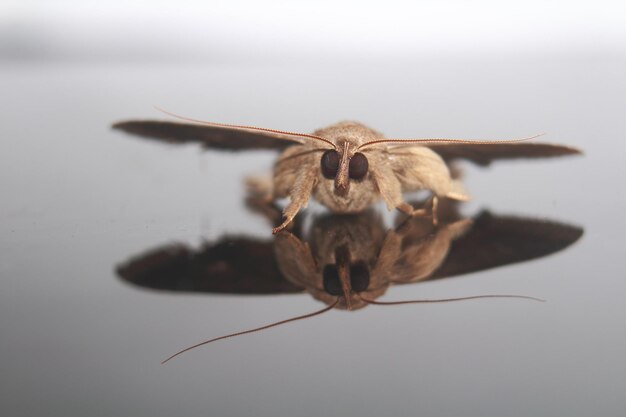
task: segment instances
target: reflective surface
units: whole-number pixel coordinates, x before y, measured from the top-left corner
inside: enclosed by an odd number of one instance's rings
[[[623,243],[625,198],[622,192],[626,94],[624,58],[619,56],[608,59],[577,58],[536,62],[517,60],[416,62],[411,73],[392,65],[364,67],[124,67],[4,66],[0,71],[3,114],[0,129],[0,250],[0,406],[6,415],[234,415],[437,415],[620,415],[625,408],[626,340],[623,330],[626,320]],[[274,252],[270,221],[246,208],[243,180],[247,175],[267,172],[276,154],[269,152],[202,152],[194,145],[170,145],[134,138],[109,129],[114,121],[131,118],[159,118],[152,103],[192,117],[309,132],[344,118],[356,119],[393,137],[435,136],[508,138],[548,131],[542,140],[583,148],[585,157],[495,163],[487,169],[464,164],[464,178],[474,201],[460,206],[459,218],[480,219],[484,209],[495,219],[512,216],[538,223],[545,219],[572,232],[571,246],[547,256],[528,256],[528,260],[418,284],[389,286],[379,300],[387,301],[505,293],[530,295],[547,299],[546,304],[514,299],[490,299],[453,303],[361,308],[351,312],[336,309],[317,318],[218,343],[190,352],[163,366],[158,362],[180,348],[213,337],[314,311],[324,305],[287,279],[257,287]],[[130,262],[167,245],[193,258],[222,242],[224,251],[246,247],[237,266],[250,275],[240,283],[247,295],[207,288],[195,279],[203,264],[179,280],[143,281],[130,285],[117,275]],[[378,206],[367,226],[367,238],[379,243],[395,227],[394,216]],[[327,211],[313,203],[294,238],[311,239]],[[318,243],[310,249],[317,258],[330,243]],[[509,244],[534,249],[516,237]]]

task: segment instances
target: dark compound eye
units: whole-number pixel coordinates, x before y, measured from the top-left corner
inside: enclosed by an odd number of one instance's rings
[[[326,292],[332,295],[337,296],[342,295],[342,289],[336,265],[332,264],[329,264],[324,267],[323,274],[323,285]]]
[[[360,180],[364,178],[367,173],[368,169],[368,161],[366,157],[361,153],[355,153],[351,159],[349,165],[349,176],[351,179]]]
[[[365,291],[369,287],[370,279],[369,269],[367,265],[363,262],[359,262],[354,264],[350,267],[350,277],[351,287],[354,292],[360,292]]]
[[[322,155],[321,162],[321,169],[323,174],[325,178],[329,179],[333,179],[336,175],[339,167],[339,155],[337,151],[333,150],[328,150]]]

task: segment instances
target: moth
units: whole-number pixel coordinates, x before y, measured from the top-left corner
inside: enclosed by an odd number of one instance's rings
[[[226,236],[195,249],[186,245],[170,244],[149,250],[117,266],[117,273],[125,281],[138,286],[167,291],[224,294],[284,294],[305,292],[327,305],[323,310],[253,329],[218,337],[183,350],[165,361],[193,348],[222,339],[252,332],[323,313],[332,309],[357,310],[371,304],[380,305],[449,301],[490,297],[529,297],[505,295],[476,296],[437,300],[379,301],[390,286],[452,277],[534,259],[560,251],[579,239],[583,232],[581,228],[560,223],[519,217],[496,215],[485,210],[473,218],[461,217],[454,203],[444,200],[438,207],[439,224],[435,225],[426,217],[399,219],[395,227],[387,228],[379,212],[370,209],[357,214],[347,215],[327,214],[315,217],[306,231],[298,215],[292,230],[275,235],[272,239]]]
[[[284,229],[307,204],[311,196],[335,213],[358,213],[382,199],[389,210],[396,209],[411,216],[432,215],[433,223],[437,224],[436,207],[441,198],[462,201],[470,199],[459,180],[455,179],[449,164],[455,159],[465,159],[484,166],[496,159],[551,157],[582,153],[577,149],[567,146],[525,142],[536,137],[498,141],[433,138],[423,139],[388,139],[378,132],[358,122],[341,122],[308,134],[257,127],[208,122],[187,118],[163,111],[182,120],[186,123],[142,120],[118,122],[112,127],[136,135],[179,143],[198,142],[207,148],[226,150],[272,149],[282,152],[275,163],[272,180],[268,182],[249,182],[254,191],[269,201],[285,198],[290,199],[282,214],[282,222],[273,229],[274,234]],[[403,193],[428,189],[432,195],[429,201],[430,211],[425,208],[416,208],[404,200]]]

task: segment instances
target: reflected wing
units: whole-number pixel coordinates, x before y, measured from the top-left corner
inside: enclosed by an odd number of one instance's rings
[[[457,159],[464,159],[469,160],[479,165],[485,166],[489,165],[492,161],[499,159],[536,158],[545,158],[562,156],[567,155],[581,154],[582,152],[575,148],[565,146],[539,143],[503,143],[499,144],[480,145],[466,144],[440,144],[428,145],[428,147],[440,155],[446,161],[451,161]]]
[[[152,289],[189,292],[241,294],[272,294],[301,292],[303,289],[286,280],[279,270],[275,260],[272,241],[260,241],[244,238],[224,238],[214,244],[207,244],[197,251],[183,245],[176,244],[164,246],[135,257],[117,268],[118,275],[124,280],[135,285]]]
[[[295,144],[301,144],[301,141],[291,136],[261,132],[185,123],[145,120],[147,121],[127,121],[116,123],[112,127],[131,134],[175,144],[199,143],[206,148],[229,151],[246,150],[259,150],[263,149],[280,150]]]
[[[574,226],[545,221],[504,216],[495,216],[483,211],[474,221],[474,226],[464,235],[453,242],[447,257],[442,264],[429,279],[437,279],[459,275],[525,261],[545,256],[561,250],[569,246],[581,237],[584,229]]]

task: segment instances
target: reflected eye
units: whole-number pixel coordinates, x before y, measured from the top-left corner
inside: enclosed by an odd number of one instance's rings
[[[351,287],[353,291],[358,292],[366,291],[369,286],[370,278],[369,269],[367,265],[363,262],[359,262],[354,264],[350,268],[350,277]]]
[[[342,289],[338,273],[337,267],[333,264],[329,264],[324,267],[323,274],[323,285],[326,292],[332,295],[337,296],[342,295]]]
[[[329,179],[333,179],[336,175],[339,167],[339,156],[337,151],[333,150],[328,150],[322,155],[321,162],[321,169],[323,174],[325,178]]]
[[[355,153],[351,159],[349,165],[349,177],[352,179],[359,180],[365,177],[367,173],[368,169],[368,161],[366,157],[361,153]]]

